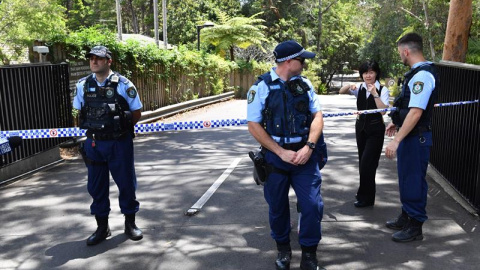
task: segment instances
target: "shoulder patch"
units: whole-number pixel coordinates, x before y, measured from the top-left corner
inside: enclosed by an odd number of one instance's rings
[[[248,104],[250,104],[255,98],[256,91],[252,89],[252,91],[251,89],[248,93],[247,101],[248,99]]]
[[[137,96],[137,92],[135,88],[136,87],[131,87],[126,90],[127,95],[131,98],[135,98]]]
[[[422,92],[423,90],[424,83],[419,81],[418,81],[414,83],[413,86],[412,92],[415,94],[418,94]]]

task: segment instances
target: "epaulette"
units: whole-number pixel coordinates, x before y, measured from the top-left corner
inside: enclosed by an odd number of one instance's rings
[[[125,84],[128,84],[130,82],[129,79],[124,76],[119,74],[120,73],[115,72],[115,75],[118,76],[119,80],[119,82],[121,82]]]

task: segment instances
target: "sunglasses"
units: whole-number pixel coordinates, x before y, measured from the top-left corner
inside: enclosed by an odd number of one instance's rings
[[[306,63],[305,62],[305,58],[294,58],[292,59],[297,60],[302,64]]]

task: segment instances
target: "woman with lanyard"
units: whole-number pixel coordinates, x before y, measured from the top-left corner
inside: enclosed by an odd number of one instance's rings
[[[360,184],[356,196],[357,201],[354,203],[355,207],[364,207],[373,206],[375,201],[376,186],[375,181],[376,172],[383,147],[385,130],[385,124],[382,116],[385,112],[380,113],[358,115],[355,127],[359,161]],[[360,76],[364,82],[358,86],[354,85],[345,85],[340,89],[339,94],[349,94],[354,95],[357,99],[357,110],[364,110],[387,108],[389,103],[389,90],[381,85],[379,81],[381,72],[377,62],[370,60],[360,65],[359,70]]]

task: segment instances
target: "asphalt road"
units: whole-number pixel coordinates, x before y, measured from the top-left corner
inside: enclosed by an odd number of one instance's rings
[[[112,236],[97,246],[87,247],[84,240],[96,229],[95,219],[89,213],[90,198],[86,189],[86,168],[80,158],[69,160],[0,189],[0,269],[161,269],[170,270],[227,269],[274,269],[275,245],[270,236],[268,221],[268,210],[261,187],[255,185],[251,176],[251,162],[246,153],[258,146],[245,126],[210,129],[167,132],[138,135],[135,141],[135,160],[138,183],[137,197],[141,208],[137,215],[137,224],[144,232],[144,238],[137,242],[129,240],[123,233],[123,219],[118,206],[118,191],[112,180],[110,199],[112,208],[109,219]],[[322,171],[323,178],[322,193],[325,203],[322,240],[318,250],[319,262],[328,269],[478,269],[480,262],[479,240],[479,219],[471,215],[447,194],[430,178],[428,213],[430,218],[424,225],[425,240],[402,244],[389,240],[393,232],[382,225],[386,220],[398,215],[400,210],[395,162],[382,156],[377,175],[377,201],[374,207],[363,209],[353,207],[358,181],[357,155],[354,131],[354,117],[325,118],[325,134],[329,152],[329,162]],[[165,119],[165,122],[241,118],[246,119],[246,100],[232,100]],[[354,96],[321,96],[324,112],[336,112],[355,109]],[[296,229],[295,194],[291,191],[292,230],[291,237],[294,251],[292,269],[299,269],[300,255]],[[195,216],[183,215],[216,183],[217,188]]]

